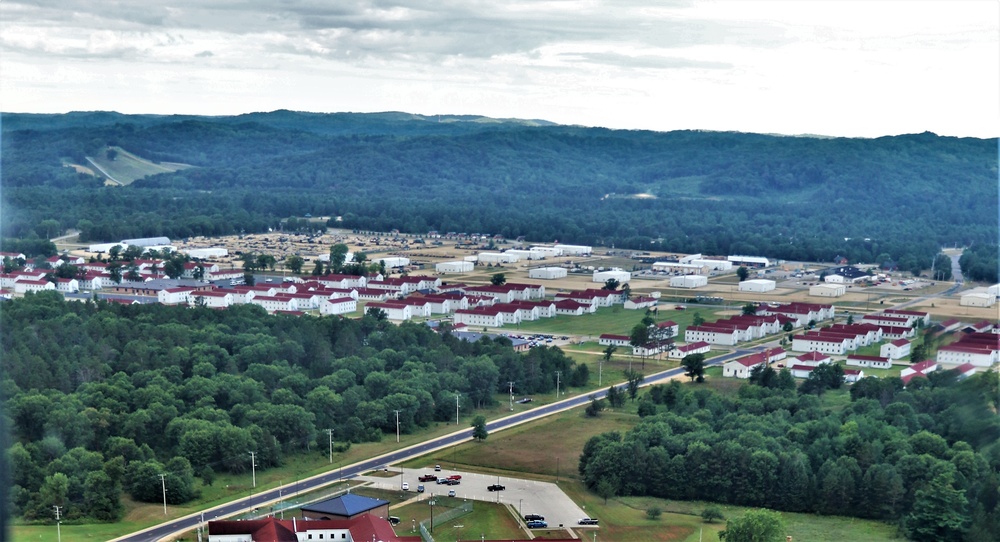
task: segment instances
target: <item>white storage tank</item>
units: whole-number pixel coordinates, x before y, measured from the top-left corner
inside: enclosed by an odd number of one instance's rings
[[[670,287],[677,288],[696,288],[708,285],[708,278],[702,275],[683,275],[681,276],[674,276],[670,278]]]
[[[529,278],[550,280],[564,278],[567,276],[567,269],[560,267],[543,267],[529,270]]]

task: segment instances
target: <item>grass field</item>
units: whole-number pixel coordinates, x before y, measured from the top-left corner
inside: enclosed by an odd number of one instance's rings
[[[103,174],[109,176],[123,185],[127,185],[146,176],[177,171],[191,167],[185,164],[163,163],[154,163],[137,156],[119,147],[108,147],[95,155],[88,158],[88,163],[80,165],[92,170],[96,169],[100,175],[103,170]],[[117,154],[114,160],[108,159],[107,152],[114,150]]]
[[[436,540],[445,541],[467,539],[465,540],[477,539],[484,535],[486,539],[501,540],[525,537],[519,523],[506,505],[476,501],[472,513],[444,522],[435,521],[433,534]],[[414,535],[413,526],[430,519],[431,510],[427,502],[423,501],[394,509],[392,513],[402,520],[396,530],[399,535]],[[452,498],[444,497],[435,499],[435,514],[439,515],[443,510],[457,505],[462,501]]]
[[[724,523],[705,524],[699,516],[706,503],[668,500],[641,497],[625,497],[610,499],[607,503],[584,487],[576,470],[579,453],[587,439],[594,435],[611,430],[626,431],[639,422],[630,402],[621,412],[607,411],[597,418],[586,418],[578,408],[492,436],[482,443],[467,443],[408,462],[406,466],[417,468],[439,463],[449,468],[507,475],[520,472],[522,477],[558,482],[565,492],[590,515],[601,519],[598,539],[621,541],[716,542]],[[881,541],[896,540],[896,527],[878,522],[850,518],[783,513],[788,532],[796,540],[827,542],[850,540]],[[717,377],[721,369],[711,368],[705,385],[731,394],[744,382]],[[823,394],[823,405],[836,408],[850,401],[846,389]],[[665,513],[657,520],[649,520],[645,511],[652,506],[659,506]],[[722,505],[727,518],[742,514],[746,508]],[[590,540],[593,530],[576,529],[583,540]],[[465,520],[466,530],[474,523]],[[689,382],[688,386],[700,386]]]
[[[628,335],[633,327],[641,321],[645,315],[644,310],[627,310],[621,305],[599,308],[595,313],[572,317],[562,316],[521,323],[517,333],[531,332],[555,334],[563,334],[596,338],[605,333]],[[699,309],[677,310],[670,308],[660,307],[658,313],[655,317],[657,321],[674,320],[683,329],[690,325],[696,312],[709,321],[716,319],[716,310]]]

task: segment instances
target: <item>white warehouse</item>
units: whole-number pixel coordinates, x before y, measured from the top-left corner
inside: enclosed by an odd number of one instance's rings
[[[550,280],[564,278],[567,276],[567,269],[560,267],[542,267],[529,270],[529,278]]]
[[[610,279],[614,279],[623,284],[631,280],[631,273],[619,268],[615,268],[605,271],[596,271],[594,272],[592,281],[596,283],[604,283]]]
[[[410,259],[405,257],[388,257],[384,258],[378,258],[373,261],[385,263],[384,264],[386,268],[391,268],[404,267],[410,264]]]
[[[217,258],[228,256],[228,249],[221,247],[211,247],[209,248],[197,248],[187,249],[185,252],[192,258],[200,259]]]
[[[978,291],[963,294],[960,299],[960,306],[975,307],[991,307],[996,301],[996,297],[992,294],[986,292]]]
[[[846,291],[846,287],[844,284],[826,283],[822,283],[811,286],[809,289],[809,296],[826,297],[839,297],[845,295]]]
[[[524,250],[520,249],[510,249],[504,253],[514,255],[523,260],[536,260],[545,259],[547,252],[535,249],[528,249]]]
[[[674,276],[670,278],[670,287],[675,288],[696,288],[708,285],[708,281],[707,277],[700,275],[683,275],[681,276]]]
[[[546,257],[558,257],[563,256],[563,250],[552,246],[537,245],[539,246],[532,246],[530,250],[542,252]]]
[[[484,264],[511,263],[515,263],[519,261],[519,257],[515,254],[494,252],[483,252],[478,254],[478,261]]]
[[[688,262],[693,265],[697,265],[709,268],[710,270],[724,272],[732,270],[733,263],[725,260],[705,259],[695,259]]]
[[[744,292],[754,292],[761,293],[775,290],[776,281],[764,279],[751,279],[739,283],[739,291]]]
[[[474,263],[469,261],[453,261],[449,262],[443,262],[435,264],[435,271],[439,273],[460,273],[471,272],[474,267]]]
[[[557,244],[553,248],[560,249],[564,255],[573,256],[590,255],[592,252],[592,247],[588,246]]]

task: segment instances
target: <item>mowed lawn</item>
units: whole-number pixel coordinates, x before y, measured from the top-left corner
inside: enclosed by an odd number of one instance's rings
[[[533,333],[561,334],[577,336],[586,336],[596,338],[605,333],[625,335],[630,334],[632,328],[642,320],[645,315],[645,310],[626,310],[621,304],[610,307],[599,308],[595,313],[578,316],[560,316],[521,323],[516,334]],[[654,317],[658,322],[670,320],[678,323],[682,332],[692,321],[696,312],[709,322],[717,318],[715,308],[689,308],[685,310],[674,310],[671,305],[660,307]]]

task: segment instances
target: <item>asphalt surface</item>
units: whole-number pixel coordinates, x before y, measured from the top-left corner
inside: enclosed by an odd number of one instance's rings
[[[272,489],[195,514],[164,523],[136,533],[115,539],[113,542],[152,542],[166,537],[195,529],[203,516],[206,521],[231,516],[298,493],[311,491],[343,479],[352,479],[363,473],[386,465],[411,459],[428,453],[432,451],[472,439],[472,428],[463,430],[397,451],[363,461],[304,480]],[[607,389],[590,394],[584,394],[487,423],[487,430],[492,433],[589,403],[591,394],[604,399]],[[738,349],[730,353],[707,360],[706,366],[717,366],[738,357],[750,354],[763,348],[757,347],[748,349]],[[684,368],[676,368],[649,375],[643,379],[642,385],[647,385],[682,374]],[[625,384],[619,384],[618,389],[625,389]]]

